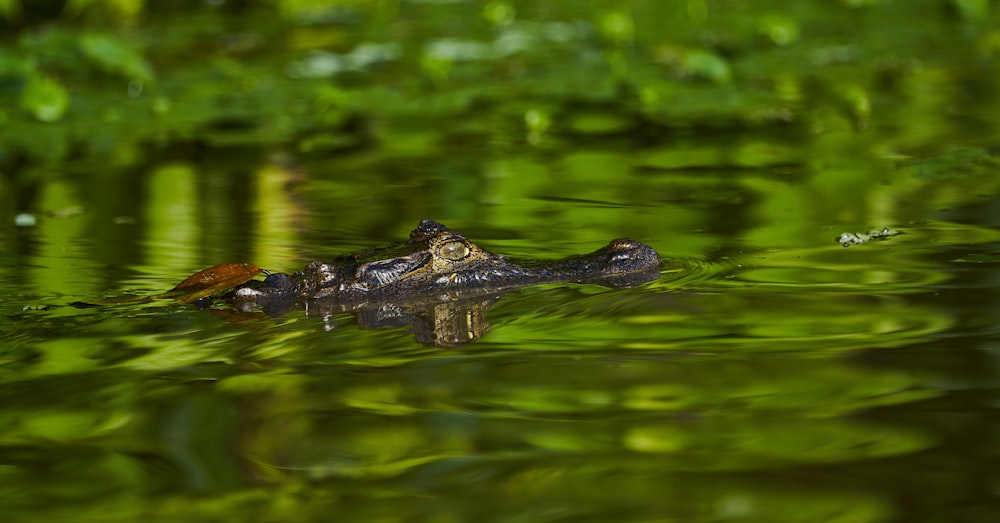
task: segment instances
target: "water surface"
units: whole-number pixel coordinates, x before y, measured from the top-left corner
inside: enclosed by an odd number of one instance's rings
[[[686,3],[690,39],[680,44],[645,26],[657,16],[681,16],[638,1],[632,10],[546,11],[511,2],[521,23],[462,24],[483,14],[469,5],[403,1],[406,13],[303,21],[289,14],[283,45],[254,65],[228,56],[172,74],[161,52],[159,89],[175,113],[155,125],[111,103],[103,131],[116,139],[80,138],[72,112],[56,128],[10,120],[0,161],[0,402],[0,512],[4,521],[543,521],[992,522],[999,510],[997,435],[1000,172],[995,31],[969,2],[913,3],[928,32],[882,31],[886,5],[817,7],[817,12],[698,15],[710,2]],[[296,311],[277,317],[205,310],[165,299],[81,309],[69,303],[156,296],[200,269],[226,261],[290,272],[318,259],[401,240],[424,217],[441,221],[491,251],[517,258],[553,258],[593,251],[615,237],[629,237],[654,246],[665,260],[660,280],[626,290],[587,285],[543,285],[510,292],[484,312],[490,329],[475,342],[449,349],[420,344],[407,326],[376,328],[347,312],[318,318]],[[206,95],[205,109],[171,89],[189,74],[211,95],[214,76],[198,76],[221,63],[247,82],[240,97]],[[17,149],[18,131],[63,128],[74,152]],[[844,249],[836,237],[888,226],[903,234]],[[306,88],[346,112],[323,116],[315,104],[284,121]],[[406,46],[359,48],[381,22]],[[331,43],[310,24],[331,24],[350,45]],[[208,14],[187,23],[232,33]],[[251,25],[233,45],[270,33]],[[259,24],[260,8],[232,19]],[[15,226],[17,213],[32,214],[34,226]],[[289,84],[264,92],[270,74]]]

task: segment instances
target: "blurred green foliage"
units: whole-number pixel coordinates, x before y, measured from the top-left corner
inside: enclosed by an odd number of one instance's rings
[[[5,1],[0,6],[8,30],[0,52],[0,98],[5,131],[0,136],[0,167],[16,161],[49,164],[63,160],[68,152],[104,150],[96,141],[125,149],[162,140],[233,141],[311,148],[317,134],[340,135],[346,112],[384,121],[453,118],[474,110],[481,120],[505,123],[477,128],[486,143],[526,140],[544,146],[543,136],[569,131],[586,135],[612,134],[649,126],[668,129],[695,126],[796,126],[806,131],[837,127],[839,119],[856,128],[867,128],[876,112],[904,95],[910,80],[928,73],[981,68],[993,62],[999,48],[995,11],[986,1],[939,0],[858,2],[756,3],[752,6],[724,0],[536,5],[530,2],[498,1],[441,5],[430,2],[315,0],[184,2],[153,6],[139,0],[75,0],[64,3]],[[599,108],[621,123],[586,126],[574,114],[581,105]],[[547,113],[552,126],[536,118]]]
[[[996,324],[987,283],[996,257],[996,227],[947,222],[942,213],[974,213],[1000,193],[996,148],[1000,140],[1000,27],[997,4],[986,0],[628,1],[235,0],[144,2],[140,0],[0,1],[0,215],[30,217],[0,222],[4,295],[0,328],[0,447],[3,514],[49,519],[310,521],[336,515],[363,521],[574,520],[892,521],[898,498],[949,508],[969,494],[966,443],[955,434],[996,434],[995,411],[973,430],[954,429],[980,414],[963,404],[961,418],[928,414],[910,422],[857,414],[946,399],[956,389],[980,387],[967,374],[996,366],[949,359],[978,343],[959,329]],[[205,312],[165,303],[100,310],[54,306],[107,294],[158,294],[197,269],[232,260],[279,269],[400,238],[426,216],[444,220],[497,253],[549,258],[586,251],[622,234],[644,240],[684,267],[647,287],[612,293],[596,287],[528,289],[499,301],[489,313],[495,328],[474,348],[444,352],[416,346],[397,329],[362,329],[349,317],[223,322]],[[889,225],[907,234],[846,250],[833,243],[836,234]],[[941,459],[941,447],[956,440],[960,464]],[[879,357],[918,346],[892,366]],[[940,339],[948,357],[922,345]]]

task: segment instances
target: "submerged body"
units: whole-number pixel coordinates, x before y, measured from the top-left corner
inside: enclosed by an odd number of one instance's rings
[[[299,301],[347,310],[374,303],[438,303],[498,294],[527,285],[562,282],[593,283],[613,287],[629,287],[659,278],[659,257],[654,249],[634,240],[617,239],[593,253],[550,261],[513,261],[480,248],[462,235],[432,220],[424,220],[410,234],[409,240],[387,247],[338,257],[329,262],[312,262],[303,271],[292,274],[274,273],[262,281],[251,281],[236,288],[226,295],[226,300],[243,310],[261,307],[277,312],[290,309]]]

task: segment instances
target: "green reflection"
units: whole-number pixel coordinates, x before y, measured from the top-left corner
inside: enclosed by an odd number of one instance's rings
[[[8,297],[0,307],[0,511],[6,520],[197,521],[491,521],[933,521],[938,514],[971,521],[995,519],[995,345],[998,164],[998,10],[981,1],[743,3],[711,0],[611,3],[328,1],[196,2],[156,5],[141,1],[0,2],[6,37],[0,47],[0,287]],[[491,250],[515,257],[554,257],[587,251],[623,235],[651,244],[668,260],[662,280],[636,289],[548,286],[510,293],[486,312],[493,329],[472,345],[447,351],[416,346],[405,328],[364,329],[350,312],[317,319],[295,311],[280,318],[207,311],[166,301],[92,309],[68,307],[71,300],[158,293],[199,268],[237,260],[287,272],[319,259],[397,239],[423,217],[449,222]],[[845,250],[832,241],[841,233],[889,226],[905,234]],[[18,227],[13,218],[22,211],[38,218],[34,227]]]
[[[95,286],[88,276],[93,266],[93,261],[85,251],[87,219],[83,214],[85,210],[73,184],[66,180],[56,180],[45,185],[43,193],[38,202],[38,211],[47,211],[50,215],[30,232],[38,234],[39,248],[39,259],[46,261],[40,264],[29,264],[26,268],[33,287],[40,294],[63,294],[81,296],[95,291]]]
[[[197,174],[193,166],[178,164],[159,167],[150,174],[148,183],[150,200],[146,207],[145,219],[148,224],[146,243],[147,256],[162,270],[168,270],[181,275],[197,265],[197,256],[201,229],[198,222],[198,207]]]

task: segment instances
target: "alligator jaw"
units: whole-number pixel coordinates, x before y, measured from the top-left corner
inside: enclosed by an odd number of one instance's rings
[[[612,287],[627,287],[649,282],[659,277],[660,259],[655,250],[639,242],[624,237],[612,241],[606,246],[592,253],[568,257],[563,259],[547,262],[535,262],[524,266],[515,264],[524,272],[528,283],[564,282],[587,283],[594,283]]]
[[[639,242],[624,238],[614,240],[604,247],[591,253],[548,261],[514,261],[485,251],[461,235],[435,222],[425,221],[411,235],[410,240],[387,248],[341,256],[329,263],[311,262],[302,274],[288,275],[273,274],[263,282],[248,282],[229,295],[232,302],[243,309],[270,304],[284,305],[288,302],[320,301],[338,304],[351,308],[379,302],[408,303],[457,300],[478,296],[496,295],[528,285],[565,282],[598,284],[610,287],[631,287],[659,278],[660,259],[655,250]]]

